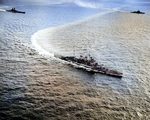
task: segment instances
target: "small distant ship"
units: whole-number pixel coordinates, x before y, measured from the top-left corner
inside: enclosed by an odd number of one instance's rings
[[[12,10],[5,10],[8,12],[18,13],[22,13],[24,14],[26,13],[21,11],[15,10],[15,8],[10,9]]]
[[[141,14],[145,14],[145,13],[140,11],[140,10],[131,12],[132,13]]]

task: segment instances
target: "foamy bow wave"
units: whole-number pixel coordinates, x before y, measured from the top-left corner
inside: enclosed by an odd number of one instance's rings
[[[42,31],[41,29],[40,31],[39,31],[35,33],[31,36],[31,40],[32,44],[35,48],[38,53],[43,56],[47,57],[54,58],[54,54],[47,51],[42,48],[37,42],[38,38]]]

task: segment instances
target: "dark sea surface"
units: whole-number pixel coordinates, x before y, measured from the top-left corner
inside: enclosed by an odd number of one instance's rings
[[[95,0],[93,1],[89,0],[63,1],[33,0],[34,1],[26,0],[22,1],[18,0],[0,0],[0,120],[26,120],[77,119],[86,119],[98,115],[97,119],[112,119],[108,117],[118,112],[118,119],[141,119],[146,120],[150,119],[150,74],[149,76],[150,68],[150,58],[149,54],[150,50],[150,30],[149,32],[150,24],[149,20],[150,12],[150,0],[139,1],[141,0],[132,1],[104,0],[105,1]],[[64,64],[58,60],[47,56],[43,57],[44,53],[38,53],[36,46],[32,45],[31,39],[33,40],[34,38],[39,40],[41,46],[50,53],[55,53],[63,55],[73,55],[74,48],[76,51],[76,56],[90,52],[96,60],[101,62],[107,66],[121,71],[125,74],[122,79],[114,78],[99,74],[92,75],[80,70],[79,71]],[[101,97],[94,99],[95,106],[91,104],[88,106],[90,110],[96,108],[96,104],[100,108],[100,112],[104,110],[104,117],[100,117],[101,113],[98,112],[92,116],[90,113],[86,116],[84,113],[79,116],[79,111],[85,112],[84,106],[78,104],[77,101],[81,101],[76,96],[81,95],[79,98],[84,96],[83,101],[87,101],[87,95],[91,101],[90,95],[97,94],[102,94],[103,103],[100,107],[96,102]],[[79,92],[75,94],[67,91],[76,88],[72,87],[76,85],[80,86],[89,86],[88,90],[85,90],[83,95]],[[133,13],[132,17],[129,12],[139,10],[146,12],[145,16],[137,16]],[[17,10],[26,12],[26,14],[13,13],[5,11],[12,8],[14,6]],[[66,89],[69,97],[65,97],[66,93],[62,98],[61,92]],[[62,108],[67,105],[67,104],[73,106],[66,109]],[[62,89],[58,90],[54,87],[60,86],[63,85]],[[52,51],[47,50],[52,46],[53,47]],[[52,32],[49,33],[49,29],[53,28]],[[91,86],[95,91],[89,90]],[[50,37],[52,40],[45,42]],[[72,47],[76,44],[76,48]],[[82,38],[82,42],[79,40]],[[74,94],[74,100],[72,96]],[[35,36],[31,38],[34,34]]]

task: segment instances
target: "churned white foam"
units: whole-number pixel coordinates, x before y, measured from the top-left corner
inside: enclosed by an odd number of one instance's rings
[[[44,36],[40,37],[40,35],[44,35],[47,33],[43,31],[45,30],[41,30],[35,33],[31,36],[31,40],[32,44],[39,53],[40,54],[47,57],[53,58],[54,56],[54,54],[49,52],[42,48],[38,42],[37,41],[41,39],[43,39],[45,38],[41,38]],[[41,40],[41,41],[42,41],[43,40]]]
[[[5,11],[7,10],[0,9],[0,11]]]

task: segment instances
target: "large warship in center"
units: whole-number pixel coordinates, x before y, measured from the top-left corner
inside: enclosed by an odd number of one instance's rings
[[[84,57],[80,56],[80,58],[77,58],[73,56],[65,56],[67,57],[63,56],[59,56],[60,59],[63,60],[64,60],[70,63],[70,65],[76,68],[78,68],[88,71],[88,72],[97,73],[105,74],[111,76],[122,78],[123,73],[119,72],[115,70],[111,70],[106,67],[102,64],[99,65],[91,56],[89,61],[87,58],[88,57]]]

